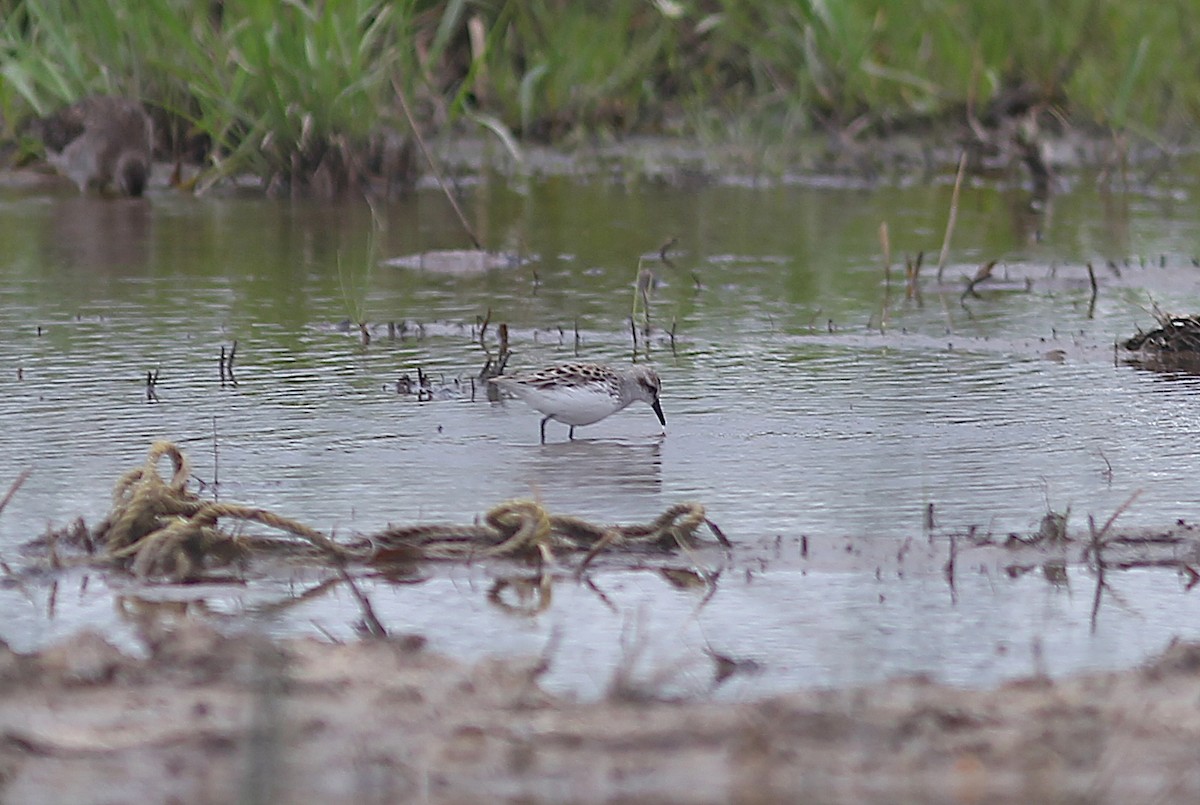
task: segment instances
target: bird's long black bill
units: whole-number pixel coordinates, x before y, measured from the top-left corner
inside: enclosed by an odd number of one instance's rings
[[[652,404],[652,408],[654,412],[659,420],[661,425],[665,428],[666,424],[665,417],[662,410],[660,402],[656,399]]]

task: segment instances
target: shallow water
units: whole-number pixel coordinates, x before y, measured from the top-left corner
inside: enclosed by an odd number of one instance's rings
[[[163,192],[142,203],[9,193],[0,205],[0,488],[27,468],[33,473],[0,516],[0,552],[13,565],[19,545],[50,526],[103,518],[113,482],[160,437],[182,444],[204,483],[218,479],[221,499],[273,509],[339,535],[373,532],[390,523],[469,522],[500,500],[535,494],[549,509],[609,522],[646,521],[679,500],[699,500],[739,548],[729,557],[707,549],[697,558],[722,573],[712,596],[668,584],[653,562],[633,567],[600,563],[589,587],[561,574],[548,609],[533,617],[512,614],[488,600],[498,577],[529,575],[523,567],[424,567],[404,583],[363,578],[363,589],[389,629],[424,633],[433,647],[457,654],[537,653],[556,640],[548,686],[587,695],[603,688],[623,662],[652,683],[704,690],[712,678],[706,648],[761,664],[722,688],[731,696],[799,686],[856,683],[920,671],[961,684],[985,684],[1040,668],[1053,673],[1134,664],[1175,636],[1200,638],[1195,598],[1173,568],[1126,571],[1111,579],[1116,594],[1090,632],[1091,575],[1072,564],[1065,587],[1032,572],[1015,579],[964,552],[953,592],[941,572],[946,543],[926,540],[925,515],[931,505],[938,532],[1033,533],[1047,508],[1069,513],[1076,534],[1142,492],[1118,523],[1156,529],[1196,517],[1197,377],[1151,372],[1114,361],[1113,342],[1151,325],[1150,302],[1177,313],[1200,311],[1196,185],[1183,170],[1171,186],[1107,196],[1082,179],[1037,211],[1018,187],[966,186],[946,277],[925,266],[921,301],[905,299],[901,269],[885,284],[877,228],[887,220],[894,257],[940,249],[950,182],[868,189],[781,182],[765,188],[731,181],[687,190],[546,178],[512,188],[498,178],[466,186],[466,208],[490,246],[532,257],[526,265],[468,276],[380,266],[367,270],[367,208],[232,198],[185,199]],[[24,650],[88,625],[132,646],[140,612],[171,615],[170,599],[280,633],[352,636],[357,601],[340,586],[281,611],[264,603],[288,600],[323,577],[252,578],[247,584],[167,589],[94,573],[0,589],[1,638]],[[578,431],[575,443],[553,422],[538,445],[538,415],[514,400],[491,404],[470,386],[487,355],[473,336],[479,318],[510,325],[513,371],[571,359],[629,361],[632,285],[640,255],[657,273],[650,359],[663,377],[667,436],[644,405]],[[383,258],[465,245],[439,194],[428,191],[384,209]],[[992,257],[1003,261],[977,298],[961,299],[962,276]],[[399,377],[431,373],[441,393],[431,402],[396,393]],[[912,538],[928,543],[925,562],[899,568],[882,560]],[[220,382],[217,357],[237,340],[236,385]],[[369,347],[341,323],[361,311],[376,327]],[[1093,261],[1100,287],[1092,319],[1084,261]],[[678,237],[669,268],[649,259],[669,237]],[[408,322],[402,336],[388,338],[386,322]],[[154,400],[147,400],[147,373],[157,373]]]

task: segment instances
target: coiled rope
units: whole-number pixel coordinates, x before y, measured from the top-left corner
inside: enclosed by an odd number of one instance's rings
[[[696,532],[706,524],[721,544],[729,548],[729,542],[697,502],[673,505],[651,523],[642,525],[598,525],[576,517],[549,514],[539,503],[529,500],[506,501],[489,510],[481,523],[470,525],[421,525],[392,528],[343,544],[300,522],[263,509],[203,500],[188,489],[191,466],[182,451],[172,442],[154,442],[142,466],[124,473],[114,487],[112,511],[91,534],[92,543],[103,547],[105,559],[129,568],[139,577],[183,581],[198,578],[205,568],[263,554],[283,555],[308,561],[327,561],[342,566],[349,563],[385,564],[391,562],[439,559],[448,560],[506,557],[552,561],[555,552],[586,552],[580,571],[600,552],[611,547],[690,550],[696,543]],[[221,519],[257,523],[286,533],[291,538],[269,537],[225,530],[218,525]],[[162,458],[170,458],[173,470],[167,481],[159,472]]]

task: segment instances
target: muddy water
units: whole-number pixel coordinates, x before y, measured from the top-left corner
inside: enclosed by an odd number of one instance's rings
[[[465,522],[510,496],[537,495],[549,508],[606,521],[646,521],[677,500],[700,500],[738,547],[731,557],[709,550],[696,557],[721,576],[712,595],[671,585],[654,562],[600,565],[588,586],[560,573],[540,614],[515,613],[537,598],[522,567],[420,567],[401,580],[362,580],[382,622],[460,656],[538,652],[556,640],[549,686],[590,695],[627,664],[648,684],[703,691],[712,681],[707,650],[757,662],[759,672],[729,680],[729,695],[808,685],[844,684],[921,671],[956,683],[983,684],[1040,668],[1053,673],[1134,664],[1175,636],[1200,638],[1197,599],[1173,569],[1128,570],[1111,580],[1115,594],[1090,631],[1092,576],[1072,560],[1065,581],[1036,572],[1010,578],[1003,560],[960,551],[955,589],[943,577],[948,533],[1031,534],[1048,508],[1067,513],[1075,533],[1142,493],[1118,520],[1126,528],[1163,528],[1194,517],[1200,378],[1151,372],[1114,361],[1113,342],[1151,324],[1150,301],[1177,312],[1200,312],[1196,186],[1185,171],[1172,185],[1106,196],[1082,180],[1036,210],[1022,191],[989,184],[964,188],[951,262],[940,283],[927,265],[919,299],[906,298],[900,269],[885,282],[878,230],[887,221],[894,258],[939,251],[950,191],[947,181],[872,189],[796,181],[761,187],[742,181],[679,189],[546,179],[518,187],[497,179],[467,186],[464,201],[488,245],[530,258],[517,267],[467,275],[369,264],[366,208],[158,194],[143,202],[103,202],[64,195],[5,194],[0,210],[0,488],[27,468],[33,473],[0,517],[0,553],[18,563],[17,546],[51,526],[103,517],[113,482],[159,437],[179,442],[223,499],[274,509],[340,535],[372,532],[390,523]],[[81,574],[0,589],[1,638],[26,649],[88,625],[132,646],[138,618],[195,610],[229,625],[349,639],[360,614],[355,598],[336,584],[284,608],[323,577],[258,573],[243,583],[179,589],[138,585],[117,575]],[[667,436],[644,405],[579,431],[574,443],[552,422],[549,445],[538,445],[538,416],[518,402],[489,403],[471,384],[487,356],[472,334],[478,316],[510,325],[513,370],[573,359],[629,361],[632,285],[640,255],[656,273],[650,360],[663,375]],[[465,246],[441,196],[429,191],[384,208],[383,258]],[[992,257],[1003,261],[976,297],[962,298],[963,276]],[[398,380],[419,370],[434,377],[434,400],[398,393]],[[236,385],[220,381],[217,358],[237,340]],[[360,314],[376,326],[369,347],[341,323]],[[1085,261],[1093,261],[1100,288],[1091,318]],[[650,259],[669,237],[678,237],[669,267]]]

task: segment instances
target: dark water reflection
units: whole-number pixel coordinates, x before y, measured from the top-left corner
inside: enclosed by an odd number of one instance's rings
[[[732,558],[708,551],[697,559],[720,574],[715,592],[675,588],[654,567],[599,566],[590,585],[556,574],[545,611],[520,616],[525,568],[513,568],[499,599],[489,594],[509,570],[484,567],[417,569],[415,578],[362,580],[380,617],[396,629],[426,632],[433,646],[463,655],[540,651],[553,632],[563,639],[549,683],[566,690],[603,688],[635,628],[648,643],[646,664],[679,665],[681,688],[704,689],[712,670],[706,649],[758,659],[764,671],[729,691],[852,682],[923,670],[968,684],[1029,672],[1037,643],[1051,672],[1134,663],[1174,635],[1195,637],[1194,597],[1171,570],[1128,571],[1115,580],[1122,602],[1089,631],[1090,576],[1072,563],[1065,588],[1031,573],[1012,580],[994,566],[961,572],[953,600],[942,576],[941,542],[922,568],[875,568],[923,530],[931,505],[939,528],[999,535],[1034,532],[1047,508],[1071,513],[1070,527],[1084,530],[1088,513],[1103,520],[1140,488],[1121,524],[1153,528],[1196,517],[1197,378],[1114,364],[1112,343],[1151,323],[1149,301],[1182,313],[1200,310],[1195,191],[1184,179],[1167,193],[1104,197],[1081,185],[1038,212],[1017,192],[972,186],[963,193],[953,262],[939,291],[928,266],[921,300],[906,299],[897,269],[885,287],[877,229],[888,221],[894,259],[939,248],[949,190],[946,182],[877,190],[719,185],[681,191],[546,179],[520,193],[485,182],[465,199],[491,245],[540,258],[532,264],[465,277],[366,265],[367,208],[157,195],[138,203],[16,195],[0,202],[0,488],[27,468],[33,475],[0,517],[0,553],[11,563],[18,545],[51,525],[104,516],[113,482],[159,437],[182,443],[206,483],[219,477],[221,498],[274,509],[344,536],[408,522],[468,522],[507,497],[535,496],[551,509],[607,522],[647,521],[678,500],[700,500],[739,547]],[[137,620],[112,595],[152,613],[201,606],[228,622],[266,623],[277,632],[352,635],[358,600],[316,572],[312,579],[257,577],[245,585],[175,590],[144,588],[120,577],[72,577],[50,587],[0,588],[4,640],[29,648],[87,624],[132,642]],[[490,404],[471,382],[488,355],[470,335],[482,317],[511,325],[514,370],[570,359],[629,360],[629,315],[638,258],[678,236],[672,267],[655,266],[653,362],[663,376],[667,437],[644,405],[578,431],[574,443],[552,422],[549,445],[538,445],[538,415],[514,400]],[[464,245],[440,197],[425,193],[386,209],[383,257]],[[990,257],[1010,262],[979,298],[961,299],[960,276]],[[420,369],[436,378],[436,400],[397,393],[397,380]],[[1106,264],[1093,318],[1088,317],[1089,288],[1068,273]],[[338,323],[360,313],[378,326],[368,348]],[[217,357],[237,340],[236,385],[220,381]],[[157,371],[156,402],[147,402],[145,374]],[[801,561],[800,538],[811,539],[815,555]],[[406,322],[393,339],[384,324]]]
[[[68,270],[83,269],[99,273],[141,270],[150,260],[152,213],[149,201],[142,199],[103,199],[85,196],[74,196],[69,198],[56,198],[43,222],[42,237],[42,253],[50,263],[57,263]]]

